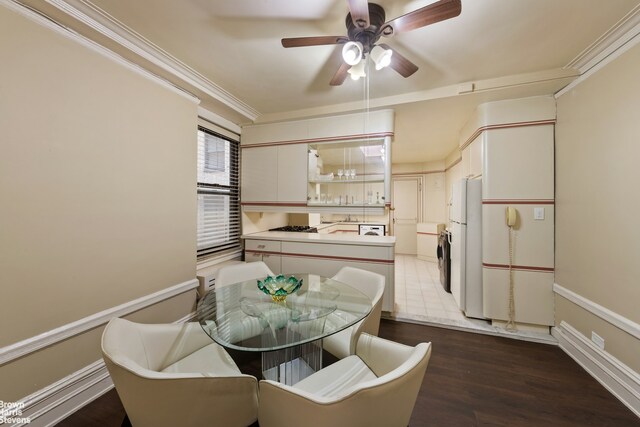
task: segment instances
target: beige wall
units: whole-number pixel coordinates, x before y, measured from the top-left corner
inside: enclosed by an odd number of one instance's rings
[[[6,8],[0,6],[0,29],[11,37],[0,37],[0,143],[2,150],[0,161],[0,287],[2,294],[0,348],[154,292],[194,278],[196,258],[195,132],[197,103],[68,38],[31,21]],[[0,400],[16,399],[74,371],[99,358],[97,334],[91,333],[66,341],[36,370],[25,370],[18,389],[2,380]],[[3,378],[11,376],[32,358],[39,358],[37,353],[2,366]],[[179,310],[186,314],[192,303]]]
[[[639,157],[640,112],[640,46],[637,45],[559,98],[557,102],[556,159],[556,283],[636,323],[640,323],[640,287],[637,282],[640,275],[639,251],[640,223],[637,216],[640,211],[640,192],[635,188],[640,179]],[[580,308],[564,302],[562,297],[556,296],[556,324],[564,320],[589,338],[593,330],[605,339],[605,350],[639,372],[638,339],[624,332],[612,332],[611,326]]]

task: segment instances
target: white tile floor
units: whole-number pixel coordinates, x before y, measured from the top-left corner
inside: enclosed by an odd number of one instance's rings
[[[556,341],[551,335],[531,332],[511,332],[492,326],[489,321],[467,318],[458,307],[452,295],[446,292],[440,282],[440,274],[437,263],[420,260],[415,256],[405,255],[396,255],[395,262],[395,310],[391,317],[396,319],[442,326],[456,329],[467,330],[488,334],[510,336],[514,338],[540,342],[551,343]]]
[[[456,320],[461,321],[466,319],[457,306],[452,295],[446,292],[440,282],[440,274],[437,263],[420,260],[413,256],[403,255],[397,255],[395,262],[395,279],[396,315],[404,315],[425,316],[431,318]]]

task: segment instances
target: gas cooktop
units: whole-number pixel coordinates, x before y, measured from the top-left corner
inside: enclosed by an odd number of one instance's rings
[[[316,227],[306,226],[283,226],[285,227],[280,227],[271,229],[268,231],[275,231],[296,232],[317,233],[318,231]]]

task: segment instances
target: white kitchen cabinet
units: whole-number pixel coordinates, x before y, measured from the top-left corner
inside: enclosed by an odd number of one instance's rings
[[[286,203],[307,204],[307,144],[292,144],[287,145],[260,147],[250,147],[242,149],[241,176],[241,203],[288,204]]]
[[[278,177],[277,184],[277,202],[307,203],[307,167],[308,151],[307,144],[278,145],[278,164],[277,173]]]
[[[482,134],[477,137],[474,140],[467,148],[469,152],[469,174],[471,178],[476,178],[481,177],[483,172],[482,168],[483,156],[483,136]]]
[[[482,176],[483,166],[483,135],[480,134],[469,144],[461,151],[461,159],[462,177],[477,178]]]
[[[311,157],[309,164],[308,206],[315,211],[345,212],[357,208],[366,208],[371,214],[375,209],[384,215],[384,208],[390,204],[389,196],[390,192],[390,138],[373,138],[373,139],[338,142],[325,142],[308,145],[317,154],[319,161]]]
[[[242,149],[241,168],[241,196],[242,202],[273,202],[277,201],[277,193],[278,177],[276,173],[278,160],[278,152],[277,147],[270,147],[257,147]]]
[[[330,277],[334,275],[344,266],[348,266],[374,272],[385,276],[385,291],[383,295],[383,305],[382,310],[390,312],[394,310],[395,299],[394,294],[395,290],[394,283],[394,253],[393,246],[375,246],[320,243],[290,242],[282,241],[282,254],[281,263],[282,271],[288,273],[310,273]]]
[[[278,274],[282,273],[281,258],[281,242],[277,241],[257,240],[245,239],[245,262],[251,262],[260,261],[264,262],[267,266],[274,274]]]
[[[438,223],[417,223],[417,258],[423,260],[434,262],[438,262],[437,253],[438,241],[440,233],[444,230],[446,224]]]

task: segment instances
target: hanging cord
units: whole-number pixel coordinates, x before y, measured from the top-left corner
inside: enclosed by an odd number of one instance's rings
[[[506,325],[506,329],[509,331],[516,331],[517,329],[515,322],[515,301],[514,288],[513,265],[513,227],[509,226],[509,292],[509,311],[508,313],[509,319]]]

